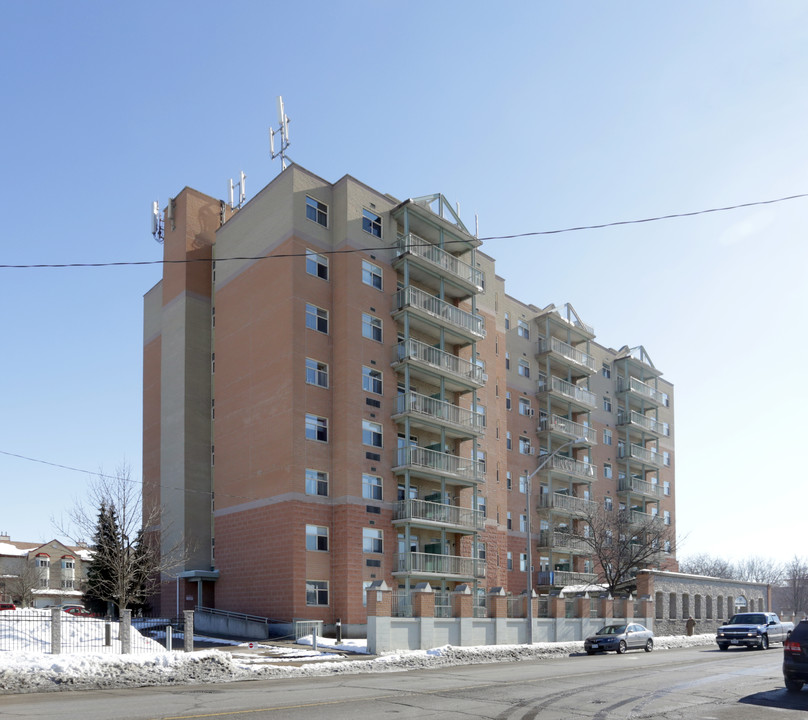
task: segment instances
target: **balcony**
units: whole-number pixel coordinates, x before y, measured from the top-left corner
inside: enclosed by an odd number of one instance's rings
[[[480,531],[484,524],[484,515],[482,511],[478,510],[416,499],[401,500],[394,506],[393,517],[393,522],[406,522],[425,527],[445,527],[453,529],[458,532],[466,532],[470,533]]]
[[[569,439],[575,439],[582,438],[586,445],[597,445],[597,432],[593,428],[557,415],[553,414],[548,418],[541,418],[538,429],[539,433],[547,433]]]
[[[457,286],[457,290],[445,286],[447,295],[459,298],[482,292],[484,288],[484,276],[483,272],[442,249],[437,245],[411,233],[398,236],[397,257],[393,264],[397,267],[405,258],[411,262],[408,269],[409,279],[429,285],[438,285],[435,279],[446,278],[449,283]]]
[[[539,496],[539,510],[553,510],[572,515],[585,517],[596,513],[598,509],[598,502],[561,493],[544,493]]]
[[[396,402],[395,421],[409,416],[412,423],[418,426],[426,425],[433,428],[444,428],[449,437],[460,438],[469,438],[478,436],[484,433],[484,415],[413,391],[397,395]]]
[[[593,573],[586,573],[555,570],[557,571],[542,571],[537,573],[537,584],[541,586],[562,587],[572,585],[588,585],[597,583],[598,576]]]
[[[653,450],[648,449],[633,443],[629,447],[629,451],[628,455],[632,460],[636,460],[641,463],[647,465],[652,465],[656,467],[661,467],[663,463],[663,455]],[[622,459],[626,459],[627,455],[625,446],[621,445],[618,449],[618,456]]]
[[[669,424],[654,419],[636,411],[632,410],[628,415],[623,412],[618,413],[618,425],[630,427],[659,436],[670,436],[670,431]]]
[[[627,393],[630,398],[640,402],[644,405],[664,406],[668,405],[666,394],[647,384],[633,377],[628,377],[628,383],[624,377],[618,377],[618,393]]]
[[[560,361],[564,366],[571,367],[574,373],[577,370],[582,372],[582,375],[588,375],[595,372],[595,359],[591,356],[560,340],[554,337],[550,337],[549,344],[546,339],[540,339],[538,343],[537,355],[550,355],[551,361]]]
[[[417,446],[410,446],[397,449],[397,466],[392,470],[400,474],[407,470],[419,476],[430,478],[446,478],[468,484],[484,482],[484,462],[441,452]]]
[[[469,312],[416,287],[408,286],[398,291],[395,296],[395,307],[394,316],[406,310],[410,312],[409,319],[410,330],[417,329],[430,336],[439,336],[439,330],[443,329],[447,343],[463,345],[485,338],[484,317]]]
[[[576,553],[590,553],[591,549],[585,538],[566,532],[544,530],[539,532],[539,540],[538,547],[552,549],[561,550]]]
[[[551,398],[572,404],[582,411],[592,410],[597,406],[595,394],[586,389],[561,379],[555,376],[550,376],[549,384],[546,377],[540,378],[537,385],[537,390],[540,395],[545,394],[549,394]]]
[[[658,484],[652,483],[636,478],[620,478],[618,482],[618,492],[620,493],[640,496],[655,499],[659,499],[662,494],[662,489]]]
[[[660,515],[655,515],[635,510],[630,510],[630,522],[632,525],[655,529],[658,530],[662,528],[663,524],[663,519]]]
[[[486,562],[476,558],[416,552],[407,552],[394,554],[394,575],[434,576],[450,578],[458,580],[469,580],[486,578]]]
[[[396,366],[406,362],[411,365],[411,370],[418,377],[425,377],[433,382],[435,377],[444,378],[446,390],[453,392],[463,392],[482,387],[487,379],[481,368],[474,363],[415,339],[411,339],[400,342],[394,349],[393,365]]]
[[[560,455],[552,456],[540,473],[551,472],[556,472],[571,476],[580,479],[594,481],[596,478],[596,466],[586,462],[578,461],[574,459]]]

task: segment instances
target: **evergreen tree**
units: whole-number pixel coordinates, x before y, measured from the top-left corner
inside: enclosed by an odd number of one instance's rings
[[[84,593],[84,603],[88,610],[95,613],[106,614],[109,609],[109,604],[112,600],[112,590],[115,584],[115,571],[119,530],[114,507],[102,501],[99,511],[95,533],[93,537],[93,556],[87,571],[86,589]]]

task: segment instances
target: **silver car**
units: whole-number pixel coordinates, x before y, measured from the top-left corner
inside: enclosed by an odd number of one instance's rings
[[[590,655],[600,652],[614,651],[620,654],[624,653],[629,649],[643,649],[647,652],[653,651],[653,632],[642,625],[635,623],[605,625],[594,635],[587,638],[584,643],[584,650]]]

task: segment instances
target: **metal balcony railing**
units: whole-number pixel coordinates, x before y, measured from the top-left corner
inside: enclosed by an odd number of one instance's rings
[[[484,433],[484,415],[455,405],[451,403],[411,391],[397,396],[396,401],[396,414],[411,413],[417,413],[468,431],[472,433]]]
[[[595,429],[554,414],[547,418],[540,419],[539,428],[539,432],[550,431],[554,431],[565,435],[571,438],[582,438],[589,444],[597,444],[597,433]]]
[[[635,478],[620,478],[618,482],[618,492],[628,492],[651,497],[661,497],[661,488],[659,485]]]
[[[468,481],[484,482],[484,462],[416,446],[398,448],[397,461],[397,467],[403,467],[410,466],[423,468],[430,471]]]
[[[574,551],[589,552],[590,546],[583,537],[569,533],[548,530],[544,530],[539,532],[539,547],[563,549]]]
[[[632,524],[646,526],[657,527],[661,527],[663,523],[663,519],[661,516],[634,510],[632,510],[630,516],[630,520]]]
[[[653,387],[633,377],[629,378],[627,384],[624,377],[618,377],[618,392],[629,391],[661,405],[665,405],[665,394]]]
[[[574,459],[560,455],[554,455],[543,469],[556,471],[582,478],[592,480],[596,479],[596,466],[586,462],[578,461]]]
[[[398,291],[395,297],[396,309],[400,310],[409,307],[417,309],[436,319],[455,327],[467,333],[481,338],[485,338],[484,318],[459,308],[431,294],[412,286],[408,286]]]
[[[646,464],[654,465],[658,467],[662,465],[663,458],[661,454],[655,451],[648,449],[636,444],[632,443],[629,449],[630,457]],[[621,459],[626,458],[626,450],[625,446],[621,445],[618,450],[618,454]]]
[[[669,424],[644,415],[636,411],[632,410],[628,415],[622,412],[618,413],[618,425],[631,425],[656,434],[666,436],[670,436],[670,431]]]
[[[594,501],[565,494],[559,493],[544,493],[539,496],[539,508],[552,509],[571,513],[569,514],[581,514],[585,515],[595,513],[598,508],[598,504]]]
[[[561,379],[555,376],[551,376],[549,384],[546,377],[540,378],[538,382],[538,392],[542,393],[550,391],[561,395],[569,399],[588,406],[595,408],[597,404],[595,394],[583,388]]]
[[[435,245],[411,233],[409,235],[398,235],[398,255],[409,253],[425,260],[439,269],[456,277],[463,282],[473,285],[482,293],[484,285],[484,275],[482,271],[462,261],[454,256]]]
[[[467,578],[484,578],[486,574],[486,561],[475,558],[417,552],[408,552],[394,554],[394,572],[420,574],[433,574],[443,576],[451,576]]]
[[[546,339],[539,339],[538,344],[538,353],[541,354],[550,351],[565,358],[571,362],[595,372],[595,359],[591,356],[560,340],[551,336],[549,344]]]
[[[464,381],[469,381],[482,386],[485,380],[483,371],[481,367],[471,362],[422,342],[414,339],[409,339],[399,343],[394,349],[394,363],[401,362],[408,359],[420,362],[435,369],[446,373]]]
[[[560,587],[571,585],[593,584],[597,582],[597,575],[593,573],[586,573],[554,570],[556,571],[543,571],[538,573],[538,584],[547,586]]]
[[[408,520],[412,521],[421,520],[433,522],[442,525],[458,527],[473,530],[481,530],[484,523],[484,515],[482,511],[478,510],[416,499],[400,500],[394,507],[393,520]]]

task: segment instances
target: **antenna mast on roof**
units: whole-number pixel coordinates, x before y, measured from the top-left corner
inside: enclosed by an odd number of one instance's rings
[[[234,208],[240,208],[245,201],[246,197],[245,181],[246,177],[245,173],[241,170],[240,175],[240,180],[235,186],[232,177],[229,182],[229,194],[230,206]],[[238,187],[238,205],[234,204],[234,191],[235,187]]]
[[[154,201],[152,205],[152,210],[151,223],[153,238],[162,245],[164,237],[164,225],[163,220],[160,214],[159,203],[158,201]]]
[[[285,170],[287,166],[287,160],[286,151],[290,143],[288,126],[290,121],[288,117],[285,113],[282,96],[277,96],[277,110],[279,126],[277,129],[270,128],[270,141],[271,157],[273,160],[280,155],[282,164],[282,169]],[[280,136],[280,150],[275,153],[275,135],[277,132]]]

